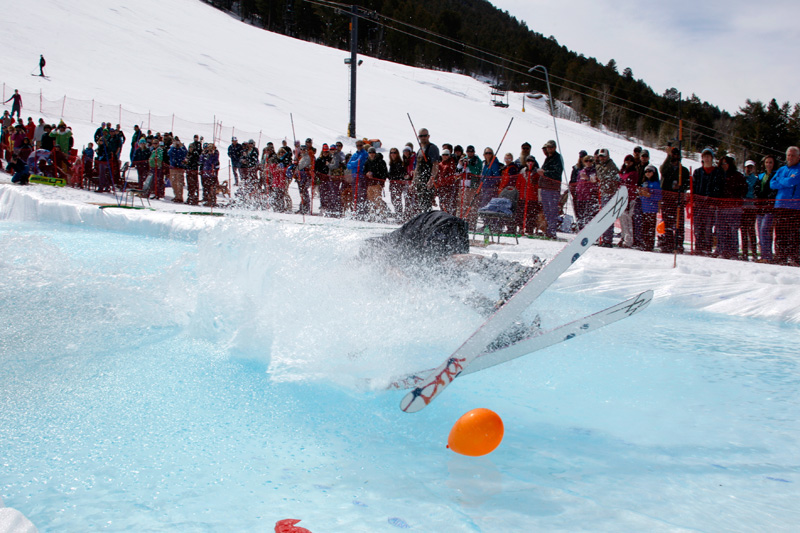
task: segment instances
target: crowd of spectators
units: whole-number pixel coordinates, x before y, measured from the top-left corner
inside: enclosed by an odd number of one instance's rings
[[[651,162],[648,150],[637,147],[617,165],[606,148],[580,152],[568,176],[554,140],[543,143],[540,164],[527,141],[521,145],[519,154],[495,154],[491,146],[478,153],[473,145],[434,144],[426,128],[418,131],[417,145],[411,142],[400,148],[383,149],[379,141],[355,140],[355,150],[346,154],[343,142],[324,143],[318,149],[311,138],[290,145],[285,139],[278,147],[271,141],[260,151],[253,138],[242,143],[234,136],[227,149],[232,186],[220,179],[221,156],[217,147],[197,135],[187,145],[170,133],[145,132],[135,125],[126,154],[130,162],[122,163],[127,138],[118,125],[103,123],[78,155],[70,129],[63,121],[56,125],[13,118],[6,111],[2,119],[3,149],[16,183],[22,183],[25,172],[62,178],[75,187],[91,187],[101,193],[132,186],[156,199],[166,199],[166,188],[172,188],[172,202],[216,207],[218,194],[234,191],[230,203],[239,207],[383,221],[403,222],[434,207],[466,219],[475,232],[482,223],[493,230],[556,239],[558,231],[580,230],[622,186],[628,190],[629,206],[620,218],[620,233],[615,246],[615,227],[610,227],[597,245],[684,254],[686,216],[691,217],[695,254],[799,266],[800,258],[800,148],[787,148],[785,165],[768,155],[758,163],[748,159],[740,172],[732,154],[717,156],[711,148],[701,152],[702,163],[692,174],[683,163],[681,149],[669,146],[666,159],[658,166]],[[492,200],[503,197],[511,201],[507,216],[499,218],[484,216]],[[295,212],[287,189],[295,182],[301,200]],[[574,224],[565,223],[566,204],[572,200]],[[313,213],[314,196],[319,197],[319,213]]]

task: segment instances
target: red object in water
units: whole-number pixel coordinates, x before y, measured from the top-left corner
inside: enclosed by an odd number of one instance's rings
[[[275,533],[311,533],[308,529],[294,525],[301,521],[298,519],[283,519],[276,522],[275,529]]]

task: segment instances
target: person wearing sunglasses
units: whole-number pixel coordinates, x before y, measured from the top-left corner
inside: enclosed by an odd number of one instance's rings
[[[441,159],[438,147],[434,144],[430,143],[430,136],[426,127],[419,130],[418,136],[420,145],[416,158],[416,166],[414,176],[414,184],[417,196],[417,203],[416,208],[417,212],[424,212],[431,209],[435,192],[428,185],[431,179],[436,180],[438,172],[438,164]]]

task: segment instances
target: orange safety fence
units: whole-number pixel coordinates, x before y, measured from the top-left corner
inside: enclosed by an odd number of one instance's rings
[[[164,132],[171,132],[183,138],[190,138],[195,134],[203,136],[207,141],[220,145],[227,145],[231,138],[235,136],[241,139],[253,139],[259,148],[267,141],[262,132],[244,130],[231,124],[223,124],[222,119],[212,116],[210,122],[198,122],[187,120],[175,115],[160,115],[149,112],[139,112],[128,109],[119,104],[109,104],[93,100],[71,98],[66,96],[56,99],[46,98],[41,90],[37,93],[19,91],[22,101],[22,115],[26,118],[37,114],[67,120],[77,120],[99,125],[104,122],[120,125],[122,129],[130,131],[137,124],[143,131]],[[2,83],[2,103],[14,93],[14,89],[6,83]],[[11,103],[3,103],[3,108],[11,111]]]

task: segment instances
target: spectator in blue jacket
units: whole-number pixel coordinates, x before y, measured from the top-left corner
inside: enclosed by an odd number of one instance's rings
[[[481,176],[480,193],[478,199],[478,207],[483,207],[487,205],[491,199],[498,196],[498,189],[501,178],[501,165],[495,156],[492,148],[486,147],[483,152],[484,160],[481,172]]]
[[[356,213],[362,215],[366,214],[367,181],[365,175],[365,165],[368,158],[368,154],[364,147],[364,142],[360,140],[356,140],[356,151],[352,155],[346,165],[351,177],[351,187],[353,191],[353,200],[356,206]]]
[[[657,221],[657,215],[661,198],[660,180],[657,168],[653,165],[647,165],[644,170],[644,175],[641,186],[638,190],[642,214],[641,223],[641,249],[645,251],[653,251],[654,247]]]
[[[780,168],[770,182],[770,187],[777,191],[775,207],[776,243],[776,250],[775,261],[780,264],[787,264],[800,267],[800,150],[797,146],[790,146],[786,152],[786,165]]]
[[[174,195],[173,202],[178,203],[183,203],[183,192],[185,179],[186,159],[188,152],[187,148],[183,145],[179,139],[175,137],[167,153],[169,159],[170,169],[170,183],[172,187]]]

